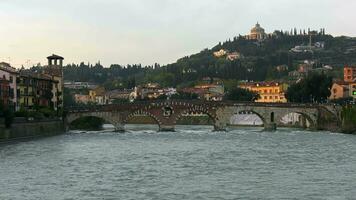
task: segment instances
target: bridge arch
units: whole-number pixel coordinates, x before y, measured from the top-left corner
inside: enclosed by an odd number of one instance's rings
[[[127,124],[130,120],[138,116],[147,116],[151,118],[155,121],[158,126],[161,126],[162,125],[162,121],[155,115],[152,113],[145,110],[143,110],[139,109],[141,110],[136,110],[128,114],[123,121],[123,124]]]
[[[310,128],[312,129],[316,127],[316,123],[318,123],[314,120],[313,119],[317,117],[303,112],[297,111],[288,111],[290,112],[285,112],[280,114],[278,118],[276,120],[276,124],[277,122],[279,126],[282,125],[288,125],[296,127],[305,128]],[[298,125],[295,123],[299,123]]]
[[[182,110],[178,113],[177,114],[175,120],[175,124],[183,117],[187,114],[204,114],[208,116],[213,122],[213,124],[216,120],[216,116],[214,112],[207,107],[201,106],[189,105],[187,108]]]
[[[230,125],[240,126],[238,125],[247,126],[263,126],[266,122],[265,123],[265,118],[263,115],[256,111],[252,109],[239,109],[235,110],[230,117]]]
[[[72,123],[77,120],[83,118],[89,117],[93,117],[102,119],[106,122],[112,124],[115,128],[116,129],[117,129],[121,128],[119,127],[121,123],[120,122],[120,118],[116,115],[112,113],[108,112],[86,112],[84,113],[73,113],[66,116],[66,120],[67,128],[69,128]]]

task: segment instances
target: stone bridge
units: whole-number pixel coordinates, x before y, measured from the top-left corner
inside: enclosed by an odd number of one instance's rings
[[[166,101],[154,101],[109,105],[86,107],[74,107],[66,110],[67,114],[65,120],[66,127],[78,118],[90,116],[102,118],[107,122],[113,124],[117,131],[124,131],[124,125],[133,117],[140,115],[147,115],[154,119],[158,125],[160,131],[174,131],[177,122],[184,114],[199,113],[208,115],[214,123],[214,130],[219,131],[226,130],[232,116],[242,112],[247,112],[254,113],[260,117],[263,122],[265,130],[275,130],[283,117],[291,113],[297,113],[301,115],[303,120],[310,123],[309,129],[320,130],[330,130],[334,129],[340,125],[339,111],[334,105],[310,104],[292,104],[260,103],[224,102],[212,102],[189,100],[168,100]]]

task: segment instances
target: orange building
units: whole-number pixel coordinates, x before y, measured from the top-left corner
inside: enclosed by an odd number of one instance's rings
[[[241,88],[246,89],[250,91],[256,92],[260,95],[260,99],[256,100],[256,102],[271,103],[285,103],[288,101],[285,97],[285,92],[288,86],[289,85],[277,82],[250,82],[246,83],[243,83],[238,86]]]
[[[344,81],[347,82],[352,82],[356,81],[356,66],[345,66],[344,69]]]
[[[345,98],[349,97],[349,83],[347,83],[343,81],[336,81],[338,82],[334,82],[331,89],[331,94],[329,98],[331,100],[333,100]]]

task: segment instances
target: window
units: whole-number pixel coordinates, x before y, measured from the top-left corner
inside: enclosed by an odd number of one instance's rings
[[[273,99],[273,96],[269,96],[269,99]]]
[[[10,81],[12,84],[13,80],[13,77],[11,75],[10,77]]]

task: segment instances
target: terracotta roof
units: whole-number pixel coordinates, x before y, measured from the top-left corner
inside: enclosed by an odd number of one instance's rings
[[[59,82],[57,81],[52,79],[52,77],[48,75],[39,73],[33,72],[29,70],[21,70],[20,72],[20,76],[25,77],[33,78],[35,79],[48,80],[54,82]]]
[[[278,86],[282,84],[282,83],[274,81],[269,81],[267,82],[252,82],[240,83],[239,86],[247,86],[262,87],[274,86]]]
[[[16,69],[12,67],[11,66],[10,64],[5,62],[1,62],[0,65],[0,69],[7,72],[12,73],[18,73]]]
[[[343,85],[349,85],[355,83],[356,83],[356,82],[346,82],[343,80],[337,80],[333,82],[334,84]]]

